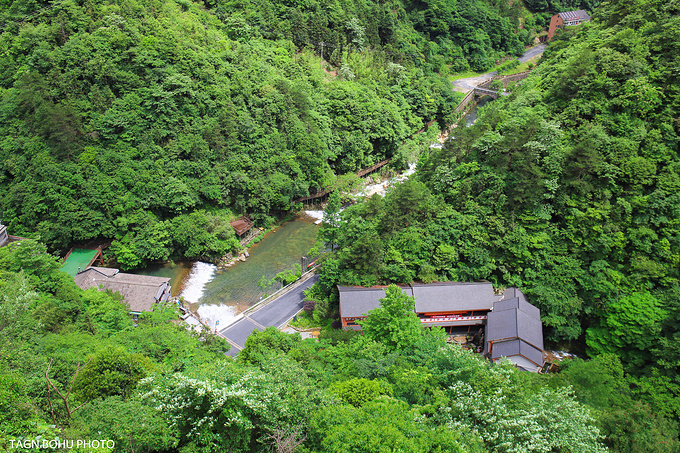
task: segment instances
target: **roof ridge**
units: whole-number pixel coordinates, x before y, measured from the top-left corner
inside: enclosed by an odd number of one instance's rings
[[[125,280],[117,279],[113,280],[109,277],[107,277],[106,280],[93,279],[94,281],[101,282],[113,282],[119,284],[126,284],[138,286],[153,286],[153,285],[149,283],[137,282],[129,280]],[[162,282],[166,284],[169,280],[167,281]]]

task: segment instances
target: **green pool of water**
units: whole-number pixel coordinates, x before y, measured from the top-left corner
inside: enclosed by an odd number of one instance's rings
[[[319,226],[305,216],[285,223],[267,234],[263,239],[248,250],[250,257],[244,262],[239,262],[228,268],[221,270],[210,264],[180,262],[149,267],[135,272],[144,275],[171,277],[172,296],[182,296],[191,302],[198,301],[198,305],[208,309],[212,306],[228,306],[230,317],[259,301],[265,294],[257,284],[264,275],[269,280],[279,272],[293,268],[295,263],[300,263],[301,256],[306,255],[314,245]],[[278,287],[271,287],[268,292],[274,292]],[[207,279],[211,279],[204,287],[203,284]],[[220,315],[210,315],[219,319]]]
[[[150,266],[144,269],[129,272],[137,274],[170,278],[171,292],[172,296],[178,296],[181,292],[184,280],[192,269],[192,262],[178,262],[174,263],[169,263]]]
[[[84,270],[95,256],[98,252],[98,250],[82,249],[74,249],[62,267],[62,270],[68,274],[73,277],[78,273],[78,269]]]
[[[205,285],[203,295],[199,302],[201,305],[208,304],[216,304],[236,306],[240,310],[255,303],[265,296],[258,284],[263,275],[269,280],[280,272],[288,269],[292,269],[295,263],[300,263],[300,258],[308,253],[315,243],[318,227],[310,220],[300,218],[285,223],[266,235],[260,242],[249,249],[250,257],[244,262],[240,262],[227,269],[217,271],[213,279]]]

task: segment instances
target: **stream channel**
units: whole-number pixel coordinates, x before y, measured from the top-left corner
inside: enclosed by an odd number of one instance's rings
[[[213,328],[218,320],[220,325],[225,326],[240,313],[263,298],[266,293],[257,285],[263,276],[270,280],[278,273],[292,268],[315,244],[318,227],[311,218],[302,213],[298,217],[281,225],[264,236],[262,240],[248,250],[250,257],[244,262],[237,262],[229,268],[221,269],[212,264],[203,262],[179,262],[153,266],[137,271],[139,274],[170,277],[173,296],[183,297],[201,317],[205,321]],[[404,180],[415,170],[415,163],[404,174],[389,181],[366,187],[361,195],[368,196],[374,193],[384,193],[386,187]],[[484,106],[491,98],[485,97],[475,104],[465,116],[466,126],[469,127],[476,121],[478,108]]]
[[[248,249],[250,257],[244,262],[238,261],[230,267],[221,269],[212,264],[203,262],[166,264],[150,267],[137,272],[141,274],[170,277],[173,295],[182,297],[191,304],[193,309],[213,328],[218,320],[220,326],[224,326],[245,309],[259,301],[265,294],[257,284],[264,275],[269,280],[279,272],[290,269],[315,245],[318,227],[311,218],[302,214],[293,220],[286,222],[264,236],[262,240]],[[273,287],[268,293],[275,291],[278,287]]]
[[[477,118],[477,112],[478,108],[485,106],[489,102],[493,100],[490,96],[484,96],[472,106],[466,115],[464,116],[466,127],[469,127],[473,125]]]

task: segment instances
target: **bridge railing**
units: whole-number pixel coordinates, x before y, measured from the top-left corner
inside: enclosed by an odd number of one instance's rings
[[[305,281],[312,276],[314,272],[319,266],[318,263],[301,275],[299,279],[294,282],[279,289],[277,291],[256,303],[256,304],[248,308],[242,312],[242,316],[246,316],[254,312],[268,304],[274,300]]]

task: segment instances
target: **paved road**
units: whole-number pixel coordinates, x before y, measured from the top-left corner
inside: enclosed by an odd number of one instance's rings
[[[312,286],[318,279],[318,275],[314,275],[303,283],[254,312],[246,316],[235,323],[227,327],[219,332],[232,346],[227,355],[234,356],[244,347],[247,337],[255,330],[262,331],[267,327],[272,326],[280,328],[303,308],[303,302],[304,298],[303,291]]]
[[[452,81],[452,85],[456,91],[460,91],[466,93],[476,88],[479,84],[498,73],[496,70],[488,73],[473,77],[460,79]],[[523,63],[543,53],[546,47],[544,43],[527,50],[518,60]]]
[[[533,47],[529,49],[520,57],[518,59],[520,63],[524,63],[537,56],[542,54],[547,46],[544,44],[540,44],[540,45]]]

